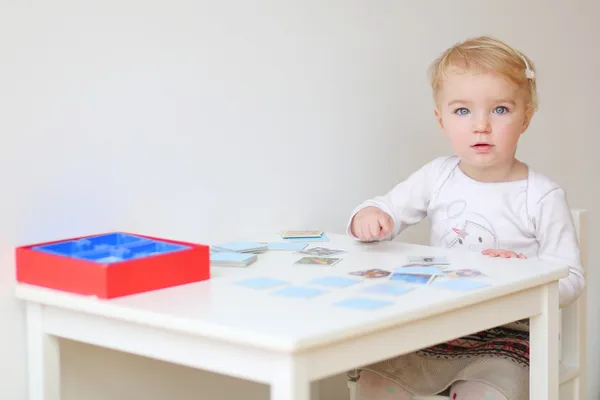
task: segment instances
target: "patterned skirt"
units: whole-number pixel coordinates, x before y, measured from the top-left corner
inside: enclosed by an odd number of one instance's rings
[[[510,400],[529,400],[529,320],[524,320],[507,325],[483,331],[456,339],[411,353],[386,360],[361,368],[378,374],[392,381],[410,393],[420,395],[433,395],[443,392],[455,382],[463,380],[483,382],[499,390]]]

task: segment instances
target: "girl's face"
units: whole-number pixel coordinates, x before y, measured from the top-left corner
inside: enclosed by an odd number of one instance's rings
[[[526,130],[533,113],[532,107],[528,105],[526,95],[523,89],[503,75],[492,73],[476,73],[455,71],[449,73],[444,81],[437,100],[436,117],[445,135],[449,138],[452,149],[461,158],[461,166],[471,171],[476,171],[477,175],[496,169],[509,168],[514,162],[518,141],[522,133]]]

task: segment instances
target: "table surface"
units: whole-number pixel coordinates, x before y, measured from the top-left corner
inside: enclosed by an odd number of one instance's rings
[[[108,300],[103,300],[22,284],[17,285],[16,294],[21,299],[80,312],[107,317],[272,351],[294,353],[439,314],[550,282],[567,276],[569,267],[532,260],[490,258],[475,252],[415,245],[393,241],[361,243],[344,235],[328,234],[330,241],[309,243],[309,247],[324,247],[347,250],[339,257],[343,260],[333,266],[293,265],[304,255],[289,251],[269,251],[258,255],[258,261],[248,267],[213,267],[211,280]],[[387,278],[365,279],[348,274],[352,271],[377,268],[391,271],[405,264],[408,256],[446,256],[450,262],[449,269],[472,268],[480,270],[485,276],[470,279],[489,283],[490,286],[466,292],[459,292],[433,286],[418,286],[404,294],[397,296],[363,293],[365,287],[384,282]],[[327,293],[311,298],[288,298],[273,293],[284,286],[256,290],[235,283],[246,278],[276,278],[290,285],[299,285],[325,289]],[[391,301],[390,305],[374,310],[347,309],[334,304],[352,297],[357,297]],[[324,276],[355,278],[359,283],[343,288],[324,288],[306,282]],[[281,241],[278,236],[266,240]]]

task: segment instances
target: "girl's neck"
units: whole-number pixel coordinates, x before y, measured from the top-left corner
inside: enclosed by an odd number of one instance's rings
[[[461,160],[459,166],[464,174],[477,181],[489,183],[498,182],[505,182],[522,180],[527,178],[528,174],[528,168],[526,164],[516,159],[512,159],[511,161],[503,164],[485,167],[470,165]]]

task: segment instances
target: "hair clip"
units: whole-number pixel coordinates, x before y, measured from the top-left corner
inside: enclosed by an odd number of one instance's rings
[[[525,71],[525,75],[527,79],[535,80],[535,72],[531,69],[527,60],[522,54],[521,57],[522,58],[524,62],[526,67]]]

